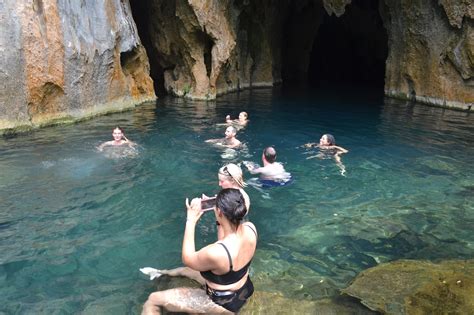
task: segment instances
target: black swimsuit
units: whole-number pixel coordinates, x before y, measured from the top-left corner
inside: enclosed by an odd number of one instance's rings
[[[250,277],[248,277],[244,285],[236,291],[230,291],[216,290],[211,288],[206,285],[206,292],[213,302],[232,312],[237,312],[245,303],[249,297],[253,294],[254,290],[253,284],[250,279]],[[229,260],[230,268],[229,272],[223,275],[217,275],[210,271],[201,272],[201,275],[207,280],[214,283],[224,285],[235,283],[242,279],[246,274],[251,263],[251,259],[243,268],[237,271],[233,271],[233,265],[231,256],[226,246],[222,243],[217,243],[222,245],[226,252]],[[257,235],[256,231],[250,225],[244,225],[247,226]]]

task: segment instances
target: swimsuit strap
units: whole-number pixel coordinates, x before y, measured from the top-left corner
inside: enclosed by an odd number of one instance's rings
[[[233,267],[232,260],[230,253],[227,248],[223,243],[217,243],[223,246],[227,254],[229,261],[230,267],[230,271],[228,272],[233,271]]]
[[[246,226],[251,229],[254,233],[256,237],[257,239],[258,237],[256,230],[249,225],[245,224],[242,225]]]

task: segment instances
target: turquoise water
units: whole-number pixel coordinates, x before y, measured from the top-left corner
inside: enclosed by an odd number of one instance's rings
[[[257,226],[260,236],[257,253],[252,266],[253,279],[257,290],[279,291],[289,298],[314,300],[334,295],[361,271],[378,263],[403,258],[436,260],[474,257],[474,180],[472,164],[474,153],[474,116],[464,113],[385,99],[369,91],[363,93],[331,91],[310,94],[276,90],[255,90],[224,96],[213,102],[195,102],[166,98],[139,107],[132,111],[111,115],[72,125],[52,127],[13,137],[0,138],[0,312],[28,314],[99,313],[114,314],[137,313],[155,285],[139,272],[140,267],[172,268],[180,265],[182,236],[185,218],[184,198],[218,192],[217,169],[226,162],[248,160],[260,163],[261,150],[268,145],[275,145],[279,159],[295,179],[291,185],[265,190],[247,187],[252,203],[250,218]],[[221,137],[225,128],[216,125],[229,113],[236,117],[240,109],[249,112],[250,124],[237,135],[248,147],[232,155],[203,142],[207,139]],[[338,144],[351,151],[342,158],[347,171],[344,177],[333,160],[306,159],[316,153],[298,147],[306,142],[315,141],[325,132],[335,134]],[[129,138],[139,144],[136,154],[117,152],[98,153],[94,147],[111,138],[112,127],[121,125]],[[197,247],[215,240],[214,221],[210,213],[203,217],[197,229]],[[253,177],[246,171],[246,181]]]

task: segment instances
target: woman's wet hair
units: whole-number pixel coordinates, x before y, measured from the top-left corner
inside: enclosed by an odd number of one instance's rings
[[[115,126],[113,130],[116,130],[117,129],[121,131],[123,135],[124,133],[124,132],[123,128],[119,126]]]
[[[217,208],[221,210],[225,217],[235,226],[239,225],[247,212],[244,198],[242,194],[239,189],[231,188],[223,189],[218,193],[216,199],[216,204]]]
[[[326,136],[327,139],[330,145],[334,145],[336,144],[335,137],[333,135],[329,134],[325,134],[322,136]]]

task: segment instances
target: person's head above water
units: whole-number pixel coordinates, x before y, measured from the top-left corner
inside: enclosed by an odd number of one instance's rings
[[[246,186],[246,185],[243,179],[243,174],[241,169],[237,164],[230,163],[220,168],[218,174],[219,186],[223,188],[242,188]]]
[[[236,128],[232,126],[230,126],[226,128],[225,132],[225,136],[227,139],[235,137],[235,136],[237,132]]]
[[[247,211],[244,198],[242,194],[238,189],[232,188],[221,189],[216,198],[216,206],[224,215],[234,226],[238,226],[245,215]]]
[[[320,141],[320,145],[325,146],[331,146],[336,144],[336,142],[334,136],[330,134],[325,134],[321,137]]]
[[[268,163],[272,163],[275,162],[276,158],[276,150],[272,147],[268,147],[263,150],[263,156]]]
[[[244,112],[240,112],[239,116],[239,120],[242,121],[246,121],[248,117],[248,116],[247,112],[243,111]]]
[[[113,130],[113,131],[112,135],[115,141],[120,141],[124,135],[123,129],[119,126],[116,126]]]

